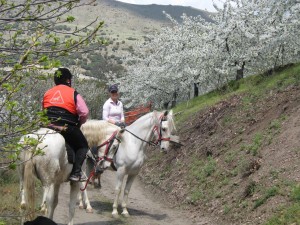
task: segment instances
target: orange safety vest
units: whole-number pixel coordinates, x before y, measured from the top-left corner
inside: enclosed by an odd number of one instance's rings
[[[59,107],[65,109],[71,113],[75,115],[77,115],[75,99],[74,100],[74,95],[75,89],[72,88],[66,85],[57,85],[50,89],[44,94],[43,103],[43,108],[54,107]]]

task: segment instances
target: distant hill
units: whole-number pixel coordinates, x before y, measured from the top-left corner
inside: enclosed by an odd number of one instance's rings
[[[166,17],[163,13],[163,11],[164,11],[169,14],[178,21],[181,21],[181,16],[184,14],[194,17],[199,16],[203,17],[203,18],[208,21],[212,21],[209,17],[209,13],[203,10],[201,10],[191,7],[180,6],[168,5],[159,5],[155,4],[147,5],[140,5],[132,4],[121,2],[114,0],[101,0],[101,2],[105,2],[116,8],[123,9],[127,10],[134,14],[148,19],[155,20],[162,22],[166,22],[168,21]]]
[[[101,21],[104,21],[104,25],[99,34],[99,38],[106,40],[107,45],[103,46],[96,44],[92,45],[92,51],[84,54],[79,53],[70,55],[68,58],[61,59],[66,66],[75,65],[77,60],[79,66],[83,69],[82,73],[88,76],[99,78],[105,80],[104,73],[111,71],[122,75],[126,66],[123,62],[123,56],[135,51],[136,44],[145,41],[148,34],[152,34],[159,31],[162,27],[170,24],[170,22],[163,13],[164,11],[180,22],[183,13],[189,16],[200,16],[209,21],[209,12],[190,7],[166,5],[138,5],[125,3],[114,0],[99,0],[92,6],[89,5],[74,9],[71,14],[76,18],[73,24],[68,23],[62,26],[62,30],[66,26],[83,28],[84,26],[97,18]]]
[[[79,27],[92,21],[97,17],[105,22],[102,34],[103,35],[120,40],[141,40],[144,35],[159,29],[169,23],[169,21],[163,13],[163,11],[169,14],[178,21],[181,21],[181,17],[183,13],[189,16],[202,16],[205,20],[210,21],[209,15],[210,13],[206,11],[200,10],[190,7],[167,5],[158,5],[154,4],[150,5],[138,5],[121,2],[114,0],[97,0],[97,4],[93,6],[86,6],[74,9],[73,13],[76,18],[75,25],[79,26]]]

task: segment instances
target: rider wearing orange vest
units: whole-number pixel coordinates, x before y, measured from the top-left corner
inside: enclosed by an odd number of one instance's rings
[[[76,91],[72,88],[66,85],[61,84],[52,88],[45,93],[43,101],[43,106],[44,108],[48,108],[47,114],[50,119],[54,119],[58,120],[56,122],[63,126],[66,123],[70,123],[76,126],[79,124],[78,117],[76,109],[76,104],[74,99],[76,94],[77,95]]]
[[[86,156],[88,149],[88,144],[86,139],[82,133],[80,129],[80,125],[84,123],[87,119],[89,111],[82,97],[71,87],[71,83],[72,75],[67,68],[59,68],[54,75],[54,82],[57,85],[47,91],[44,95],[43,102],[43,108],[46,109],[46,114],[51,123],[49,127],[57,127],[61,128],[61,134],[65,139],[66,142],[72,147],[75,152],[75,161],[69,180],[74,181],[81,181],[85,179],[82,177],[81,168]]]

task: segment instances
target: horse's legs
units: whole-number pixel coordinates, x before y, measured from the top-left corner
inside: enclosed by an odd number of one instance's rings
[[[73,220],[75,212],[76,204],[80,186],[80,182],[70,182],[70,193],[69,210],[69,220],[68,225],[73,225]]]
[[[102,187],[101,182],[101,176],[103,172],[101,173],[99,173],[98,176],[98,187],[101,188]]]
[[[43,196],[42,203],[40,207],[41,208],[40,211],[45,215],[47,215],[47,197],[49,189],[49,187],[47,186],[43,186]]]
[[[23,181],[24,183],[24,165],[22,162],[18,167],[19,178],[20,182],[20,189],[21,205],[21,209],[25,209],[26,207],[25,195],[24,190]]]
[[[102,172],[98,172],[97,175],[96,173],[94,178],[93,181],[94,188],[99,188],[100,190],[101,186],[101,176]],[[96,178],[98,182],[96,184]]]
[[[123,208],[122,215],[124,215],[126,217],[130,216],[129,215],[128,210],[127,212],[127,207],[128,197],[132,184],[136,176],[137,175],[128,175],[125,188],[124,190],[124,194],[122,204],[122,210]]]
[[[117,183],[115,189],[115,197],[114,201],[113,206],[112,216],[116,218],[118,217],[118,212],[117,210],[119,197],[121,192],[121,189],[125,174],[125,169],[123,168],[118,168],[117,173]]]
[[[54,211],[58,203],[58,196],[60,185],[58,184],[52,184],[48,189],[47,198],[46,202],[48,206],[47,208],[48,212],[48,218],[53,219],[53,217]]]
[[[82,192],[79,192],[79,207],[80,209],[84,209],[85,207],[83,206],[86,206],[86,212],[89,213],[93,213],[93,208],[91,207],[89,199],[87,194],[87,190],[86,189]],[[81,182],[80,187],[80,188],[84,188],[85,184],[85,182]]]
[[[79,204],[79,209],[84,209],[83,196],[82,192],[79,192],[78,196]],[[81,183],[80,188],[84,187],[84,185],[85,184]]]

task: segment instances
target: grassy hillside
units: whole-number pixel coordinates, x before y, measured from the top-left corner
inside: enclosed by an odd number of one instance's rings
[[[195,16],[200,15],[209,21],[208,13],[204,11],[195,9],[190,7],[166,5],[137,5],[120,2],[113,0],[98,0],[94,6],[87,6],[73,10],[73,13],[76,18],[74,25],[79,26],[79,27],[93,20],[97,17],[105,22],[105,26],[102,31],[102,35],[111,39],[115,39],[119,41],[128,41],[131,45],[138,41],[143,41],[143,37],[145,34],[154,32],[158,30],[169,22],[163,13],[165,11],[180,21],[180,16],[184,13],[190,16]]]
[[[166,19],[165,15],[162,13],[163,11],[169,14],[178,21],[181,21],[181,17],[183,13],[189,16],[194,16],[192,17],[200,16],[207,20],[207,21],[211,21],[211,20],[208,15],[208,12],[191,7],[180,6],[174,5],[161,5],[155,4],[143,5],[139,5],[124,3],[125,2],[114,1],[113,2],[109,0],[104,1],[108,3],[113,4],[116,8],[123,9],[130,12],[135,15],[139,16],[139,17],[162,22],[168,22],[168,19]]]
[[[216,219],[213,224],[254,224],[299,224],[300,212],[300,162],[300,91],[300,64],[279,70],[271,76],[262,74],[246,78],[237,82],[232,82],[221,90],[215,91],[182,104],[175,108],[178,133],[185,146],[178,148],[174,148],[165,156],[152,149],[148,153],[149,159],[142,171],[142,179],[151,186],[156,187],[157,192],[164,193],[169,202],[192,212],[191,218],[197,222],[197,217],[205,216]]]

